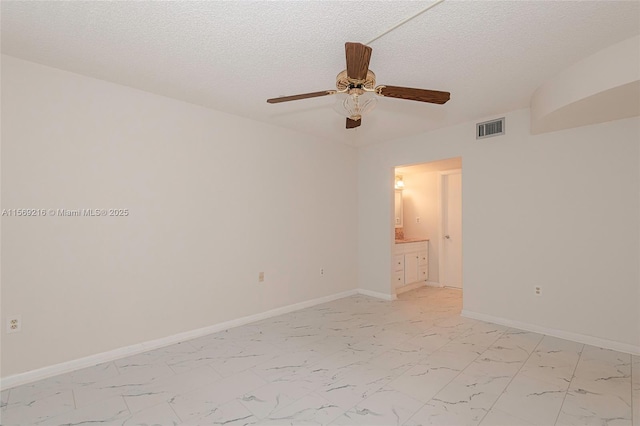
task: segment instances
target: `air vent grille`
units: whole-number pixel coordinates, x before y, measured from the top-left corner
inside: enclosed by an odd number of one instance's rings
[[[481,139],[505,134],[505,117],[498,119],[476,124],[476,139]]]

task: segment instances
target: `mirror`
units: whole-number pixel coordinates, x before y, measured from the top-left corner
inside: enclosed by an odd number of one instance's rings
[[[403,227],[403,209],[402,194],[402,190],[395,190],[395,211],[394,215],[395,219],[395,228],[399,228]]]

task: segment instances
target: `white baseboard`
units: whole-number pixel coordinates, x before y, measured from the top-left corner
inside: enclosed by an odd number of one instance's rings
[[[431,281],[427,281],[426,284],[427,286],[434,287],[442,288],[445,287],[438,282],[432,281]]]
[[[462,310],[461,316],[468,318],[480,320],[502,325],[522,330],[534,332],[581,343],[603,348],[615,350],[621,352],[628,353],[636,355],[640,355],[640,346],[619,342],[587,335],[549,328],[536,325],[493,316],[466,310]]]
[[[10,388],[54,376],[107,362],[192,339],[265,319],[317,305],[361,293],[358,289],[346,291],[278,308],[257,314],[244,317],[220,323],[210,326],[177,334],[154,340],[140,343],[77,359],[5,377],[0,380],[0,389],[4,390]]]
[[[397,299],[396,295],[394,294],[387,294],[379,292],[369,290],[361,289],[357,289],[357,292],[360,294],[376,298],[388,301],[392,301]]]

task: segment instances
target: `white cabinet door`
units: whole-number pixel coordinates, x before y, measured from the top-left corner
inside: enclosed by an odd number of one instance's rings
[[[418,254],[419,259],[418,260],[418,265],[419,269],[418,272],[418,276],[420,281],[428,281],[428,245],[424,247]]]
[[[417,253],[409,253],[405,255],[405,284],[413,283],[419,281],[418,276],[418,262],[419,258]]]
[[[427,281],[428,279],[428,270],[427,266],[420,266],[419,269],[418,274],[420,282],[421,281]]]
[[[394,271],[392,280],[395,288],[414,283],[427,281],[428,277],[428,242],[415,242],[411,243],[396,244],[394,251],[394,258],[393,265]]]

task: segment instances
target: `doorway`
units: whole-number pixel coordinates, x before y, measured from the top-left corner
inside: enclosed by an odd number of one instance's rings
[[[393,218],[396,238],[392,254],[394,269],[391,277],[396,295],[424,285],[462,289],[462,161],[460,157],[394,168],[396,184],[394,188],[396,204],[395,209],[396,217],[400,211],[401,218]],[[402,188],[397,188],[399,179],[402,183]],[[398,200],[402,205],[398,206]]]

